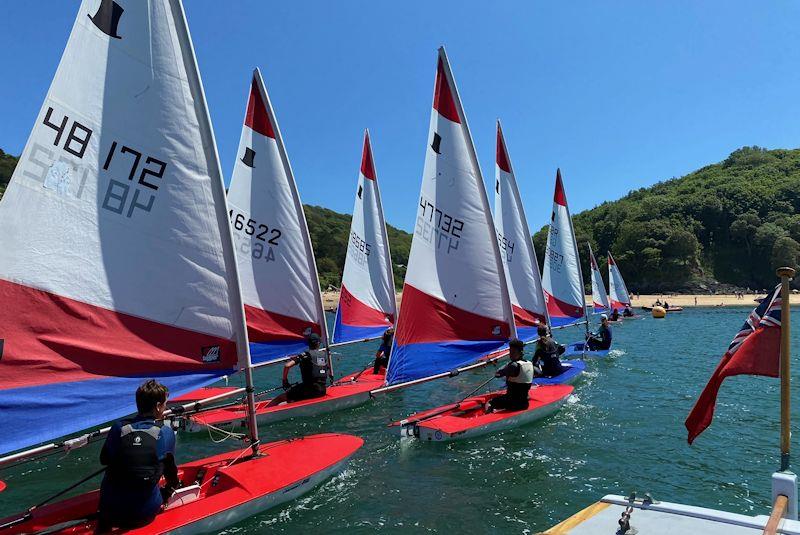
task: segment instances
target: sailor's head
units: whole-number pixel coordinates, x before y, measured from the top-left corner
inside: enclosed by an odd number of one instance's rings
[[[167,387],[151,379],[142,384],[137,390],[135,395],[138,414],[151,415],[156,419],[160,419],[165,411],[167,403],[168,391]]]
[[[606,324],[608,321],[608,316],[605,314],[601,314],[600,318],[602,324]]]
[[[542,337],[547,336],[548,333],[547,326],[543,324],[540,324],[537,329],[537,333],[539,337]]]
[[[321,343],[321,337],[316,333],[312,333],[307,336],[307,341],[309,349],[315,350],[319,348]]]
[[[388,342],[392,340],[394,335],[394,330],[392,327],[388,327],[390,328],[387,328],[383,335],[383,340],[384,342]]]
[[[512,361],[515,361],[523,358],[524,344],[520,339],[515,338],[510,340],[509,345],[509,356]]]

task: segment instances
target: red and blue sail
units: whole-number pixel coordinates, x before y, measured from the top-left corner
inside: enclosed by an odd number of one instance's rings
[[[548,313],[552,326],[557,327],[567,326],[585,320],[586,311],[582,277],[576,240],[560,170],[557,171],[553,208],[544,259],[542,284]]]
[[[316,266],[305,216],[274,112],[260,72],[255,70],[250,84],[245,117],[227,199],[247,323],[251,357],[254,365],[276,360],[304,351],[307,346],[306,337],[313,332],[327,339]]]
[[[631,301],[630,296],[619,269],[609,250],[608,255],[609,285],[609,296],[611,308],[622,312],[625,308],[630,307]]]
[[[518,337],[527,342],[538,337],[538,325],[548,323],[547,314],[538,264],[516,179],[507,150],[500,123],[498,120],[497,131],[495,177],[495,201],[494,220],[499,248],[502,259]]]
[[[414,231],[394,343],[387,372],[387,384],[397,384],[451,370],[476,361],[502,348],[515,333],[514,319],[489,204],[469,131],[444,49],[440,49],[423,176]]]
[[[97,2],[83,2],[54,79],[0,206],[0,438],[0,455],[85,429],[136,412],[134,392],[145,379],[155,378],[167,386],[174,397],[249,365],[242,310],[225,205],[225,193],[202,91],[187,34],[180,38],[183,22],[160,3],[127,2],[116,29],[95,16]]]
[[[332,339],[333,343],[341,344],[377,338],[395,323],[396,311],[395,291],[390,252],[370,141],[369,133],[365,132],[360,170],[344,268],[339,302],[336,313]]]
[[[594,313],[610,312],[610,308],[608,296],[605,290],[605,287],[600,270],[590,244],[587,244],[589,253],[591,272],[592,293],[593,309]]]

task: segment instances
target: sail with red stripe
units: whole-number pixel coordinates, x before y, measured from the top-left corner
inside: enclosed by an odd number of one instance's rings
[[[547,323],[547,312],[542,291],[541,279],[537,260],[519,191],[499,121],[497,126],[494,221],[515,321],[518,337],[524,341],[530,341],[537,337],[537,328],[540,323]]]
[[[327,344],[327,337],[317,272],[306,220],[292,171],[273,109],[260,72],[257,68],[250,83],[244,123],[227,198],[245,308],[252,361],[257,364],[272,361],[303,351],[307,346],[306,337],[313,332],[320,335]]]
[[[609,295],[611,308],[619,310],[620,312],[631,304],[631,300],[620,271],[609,250],[608,255],[609,283]]]
[[[165,1],[104,3],[83,1],[62,57],[29,138],[0,205],[0,393],[0,455],[136,412],[133,394],[144,378],[158,378],[175,396],[196,389],[249,364],[242,306],[225,205],[224,187],[202,87],[181,8]]]
[[[604,284],[601,273],[590,244],[587,244],[589,253],[591,272],[593,311],[597,313],[610,311],[610,307],[607,293],[606,293]]]
[[[430,376],[471,363],[503,347],[515,333],[514,320],[488,200],[474,148],[446,55],[442,47],[439,52],[433,102],[420,197],[395,337],[387,374],[387,383],[395,384]]]
[[[543,289],[548,313],[552,326],[560,327],[573,324],[585,318],[585,302],[581,270],[576,240],[560,170],[557,171],[553,208],[548,235],[543,271]]]
[[[334,325],[332,341],[339,344],[376,338],[381,336],[387,328],[394,324],[396,313],[395,289],[389,245],[368,130],[364,137],[361,163],[340,294]]]

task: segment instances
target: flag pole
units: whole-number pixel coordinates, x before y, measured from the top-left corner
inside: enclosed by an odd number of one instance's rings
[[[781,267],[776,271],[781,280],[781,337],[780,360],[781,400],[781,471],[788,471],[790,463],[790,410],[791,406],[790,391],[790,293],[789,284],[795,274],[795,269],[788,267]]]
[[[791,438],[790,413],[790,356],[790,291],[789,284],[795,274],[795,269],[788,267],[780,267],[776,272],[781,281],[781,324],[780,365],[781,397],[781,456],[780,471],[773,473],[772,480],[772,495],[774,506],[772,516],[779,520],[781,517],[793,520],[798,520],[798,476],[789,470],[790,462],[790,442]]]

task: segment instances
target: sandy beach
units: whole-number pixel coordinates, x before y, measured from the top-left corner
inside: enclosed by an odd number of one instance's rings
[[[632,303],[633,307],[652,306],[656,300],[665,301],[671,306],[691,307],[696,306],[743,306],[754,307],[756,303],[755,298],[764,296],[764,294],[745,294],[740,298],[733,294],[717,294],[713,295],[701,294],[674,295],[670,294],[642,294],[632,296]],[[323,305],[326,311],[335,311],[339,297],[339,291],[325,291],[323,295]],[[792,294],[791,303],[795,305],[800,304],[800,294]],[[398,292],[397,297],[398,307],[401,300],[402,294]],[[587,304],[591,304],[591,296],[586,296]]]

